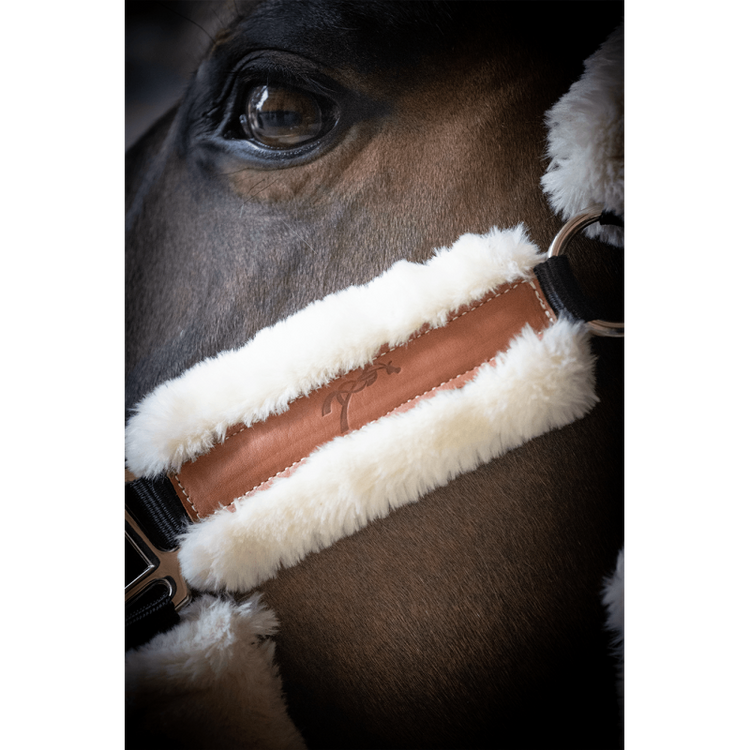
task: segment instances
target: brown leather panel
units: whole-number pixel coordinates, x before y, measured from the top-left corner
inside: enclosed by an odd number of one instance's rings
[[[286,475],[318,446],[394,411],[404,411],[439,390],[460,387],[473,377],[476,368],[507,348],[511,340],[528,323],[538,334],[553,322],[554,314],[546,304],[536,281],[505,285],[473,307],[460,309],[445,327],[420,332],[404,345],[381,353],[372,364],[351,372],[291,404],[287,411],[249,427],[238,425],[228,431],[225,441],[194,461],[184,466],[178,476],[170,478],[193,520],[205,517],[239,497],[265,486],[278,475]]]

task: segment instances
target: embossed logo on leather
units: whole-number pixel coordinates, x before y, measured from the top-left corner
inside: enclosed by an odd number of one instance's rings
[[[340,420],[341,433],[349,432],[348,415],[348,407],[353,396],[376,382],[379,374],[382,370],[389,375],[399,373],[401,368],[393,365],[390,360],[387,364],[381,363],[367,366],[358,378],[343,381],[337,390],[328,395],[323,405],[322,416],[330,414],[332,410],[333,402],[337,401],[341,407]]]

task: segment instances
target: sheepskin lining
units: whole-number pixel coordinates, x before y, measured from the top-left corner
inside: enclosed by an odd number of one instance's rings
[[[550,204],[564,221],[595,204],[603,204],[604,209],[620,217],[624,217],[624,78],[623,74],[624,26],[620,25],[593,55],[584,62],[584,74],[546,114],[545,119],[548,129],[547,155],[550,163],[541,183]],[[592,224],[583,231],[588,235],[619,247],[623,246],[623,232],[617,227]]]
[[[388,513],[538,435],[582,417],[596,402],[592,358],[583,326],[561,318],[539,336],[527,325],[508,347],[477,369],[476,377],[458,390],[439,392],[403,413],[393,413],[325,444],[263,490],[235,500],[233,505],[190,527],[182,539],[179,562],[190,585],[206,590],[247,590],[274,575],[281,566],[289,566]],[[228,428],[240,422],[249,426],[288,409],[291,402],[342,374],[370,363],[383,348],[399,346],[422,329],[444,326],[453,312],[482,298],[499,285],[534,280],[533,269],[544,258],[520,226],[512,230],[492,230],[484,235],[465,235],[424,264],[401,261],[371,283],[336,293],[262,332],[241,349],[220,354],[165,384],[144,400],[127,428],[128,463],[135,473],[174,471],[225,439]],[[313,333],[322,329],[329,334],[322,340]]]
[[[171,477],[173,485],[193,520],[208,516],[216,510],[269,485],[274,478],[287,475],[317,448],[333,439],[386,416],[406,411],[443,390],[462,387],[477,374],[479,367],[505,349],[526,324],[539,333],[556,320],[534,280],[501,286],[478,302],[453,314],[446,326],[416,332],[404,345],[387,349],[364,368],[353,371],[289,405],[288,410],[248,427],[244,423],[229,430],[224,441],[196,460],[184,465],[180,473]]]

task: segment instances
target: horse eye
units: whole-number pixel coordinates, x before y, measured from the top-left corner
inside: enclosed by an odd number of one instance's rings
[[[328,115],[315,96],[304,91],[289,87],[274,85],[259,85],[251,88],[247,96],[244,111],[240,118],[245,135],[250,139],[267,147],[279,149],[289,149],[309,142],[325,134],[332,124]]]

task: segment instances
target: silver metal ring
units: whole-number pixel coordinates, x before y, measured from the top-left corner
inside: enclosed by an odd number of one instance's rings
[[[598,221],[602,214],[604,206],[600,205],[595,205],[586,209],[569,220],[555,237],[550,245],[547,256],[549,258],[562,254],[572,239],[586,227]],[[624,323],[599,320],[587,321],[587,325],[591,333],[598,336],[615,337],[624,337]]]

